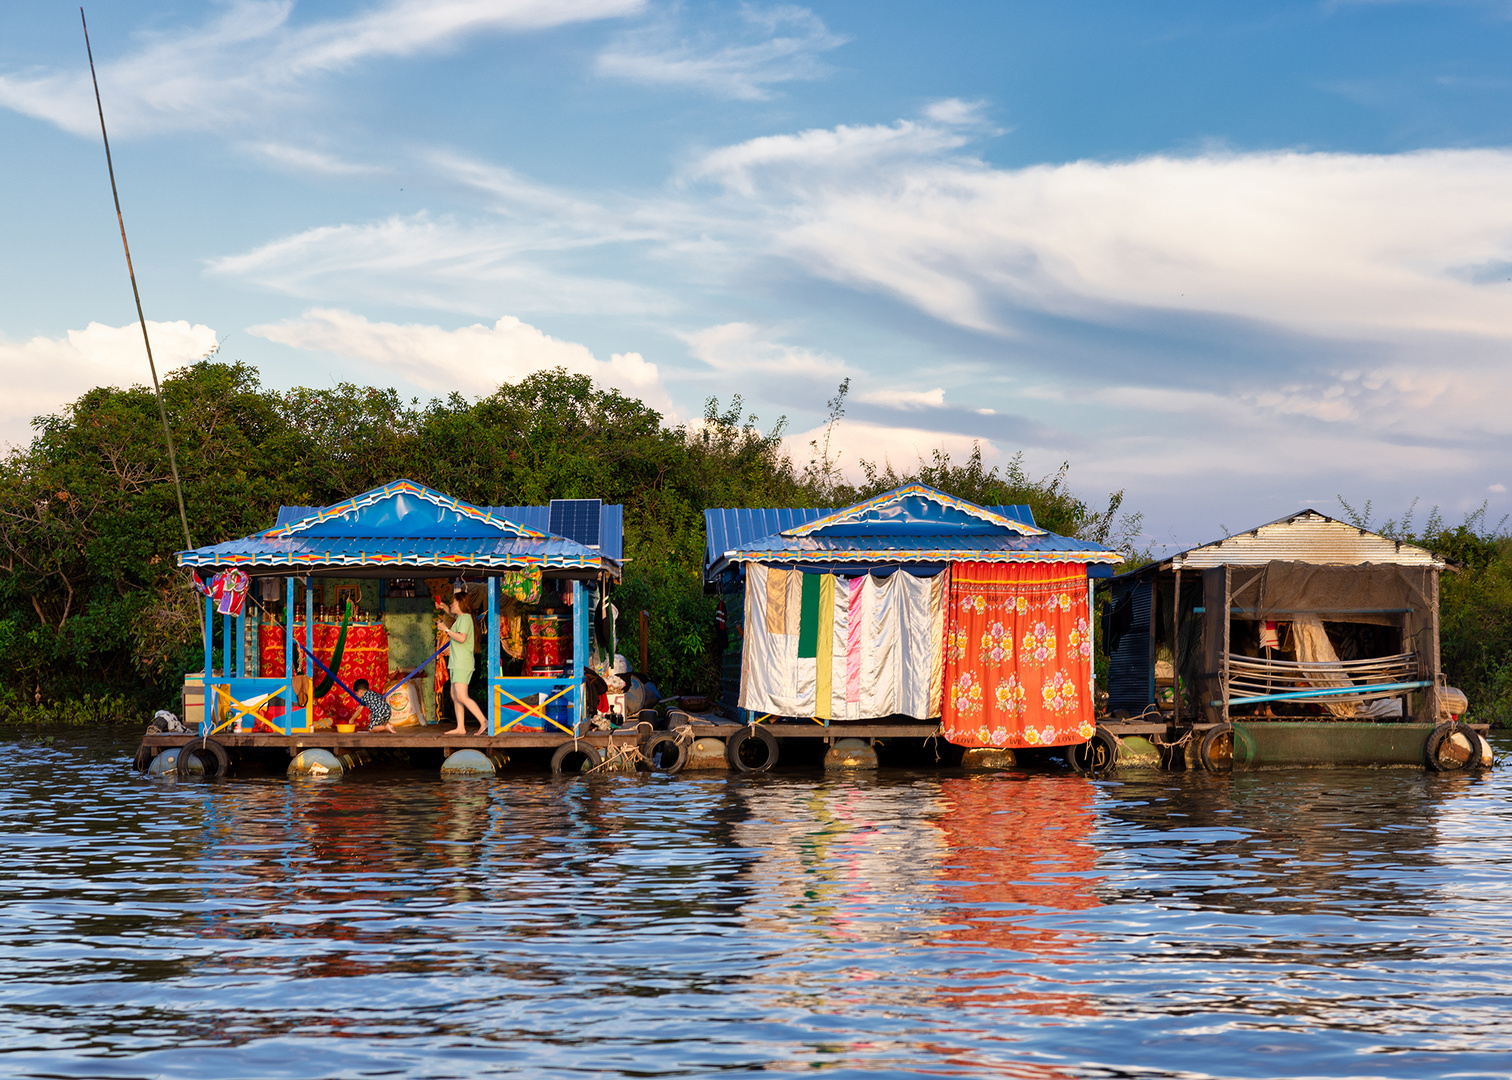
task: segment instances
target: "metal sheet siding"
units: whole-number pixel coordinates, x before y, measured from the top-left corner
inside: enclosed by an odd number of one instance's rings
[[[287,506],[280,506],[274,527],[280,527],[318,513],[323,507]]]
[[[623,506],[619,504],[602,506],[601,523],[601,550],[618,562],[623,561],[624,539]]]
[[[737,549],[750,543],[837,512],[833,509],[803,508],[734,508],[730,509],[709,509],[705,510],[706,538],[705,568],[709,567],[727,551]]]
[[[1137,714],[1152,703],[1152,676],[1149,638],[1151,621],[1153,581],[1147,580],[1129,582],[1127,588],[1113,591],[1113,601],[1115,605],[1128,591],[1133,593],[1133,621],[1129,630],[1120,640],[1118,649],[1110,655],[1108,688],[1109,692],[1108,711],[1122,709]]]
[[[1353,525],[1309,512],[1190,550],[1172,558],[1172,564],[1183,568],[1198,569],[1226,565],[1261,565],[1273,561],[1292,561],[1319,564],[1345,565],[1374,564],[1443,566],[1443,562],[1426,549],[1360,530]]]
[[[1032,527],[1037,527],[1031,507],[1027,504],[1016,504],[985,507],[988,511]]]
[[[722,594],[726,607],[726,623],[729,639],[728,649],[720,659],[721,687],[721,703],[732,709],[738,707],[744,635],[744,587]]]

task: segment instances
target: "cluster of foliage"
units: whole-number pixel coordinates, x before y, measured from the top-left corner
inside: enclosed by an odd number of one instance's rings
[[[1459,525],[1449,527],[1436,506],[1420,527],[1415,525],[1416,500],[1403,516],[1372,527],[1372,502],[1356,507],[1339,497],[1347,518],[1356,526],[1428,548],[1450,561],[1453,571],[1440,576],[1440,632],[1441,666],[1448,682],[1466,692],[1469,702],[1468,719],[1501,727],[1512,727],[1512,532],[1505,517],[1493,527],[1487,521],[1487,505],[1467,515]]]
[[[702,592],[703,509],[713,507],[840,506],[916,478],[978,503],[1029,503],[1041,523],[1056,531],[1116,541],[1132,524],[1118,517],[1120,495],[1103,512],[1092,511],[1065,487],[1065,470],[1035,482],[1016,457],[1005,470],[984,469],[979,451],[961,466],[939,453],[909,474],[863,462],[864,485],[849,486],[827,452],[800,469],[783,450],[781,420],[764,432],[737,398],[725,408],[710,398],[701,422],[672,427],[651,407],[562,370],[539,373],[478,399],[403,400],[395,391],[343,384],[332,390],[268,391],[250,366],[208,359],[168,376],[163,384],[194,545],[214,544],[268,527],[280,505],[325,505],[404,476],[479,505],[540,504],[555,498],[600,498],[625,505],[626,573],[617,595],[622,652],[637,651],[640,611],[650,612],[649,670],[664,690],[715,693],[720,675],[711,647],[714,600]],[[61,719],[108,710],[130,718],[177,703],[182,672],[201,667],[196,595],[172,556],[185,546],[157,408],[150,388],[94,389],[58,415],[39,418],[32,444],[0,462],[0,706],[0,719]],[[845,385],[831,403],[831,428],[843,410]]]

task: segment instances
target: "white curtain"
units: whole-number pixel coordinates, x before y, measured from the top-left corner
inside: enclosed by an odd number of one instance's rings
[[[826,575],[818,616],[817,657],[799,657],[803,574],[799,571],[748,562],[746,566],[745,624],[739,704],[742,708],[771,715],[846,720],[872,719],[896,715],[925,719],[939,716],[943,665],[944,604],[948,585],[948,571],[923,579],[899,570],[886,577]]]

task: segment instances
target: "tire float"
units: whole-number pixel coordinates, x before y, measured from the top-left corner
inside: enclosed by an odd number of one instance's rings
[[[671,732],[655,732],[640,743],[640,752],[651,771],[673,775],[682,770],[688,759],[688,743]]]
[[[769,771],[778,761],[778,742],[769,730],[753,724],[739,730],[729,738],[726,747],[726,758],[732,768],[743,773],[754,773]]]
[[[1066,762],[1079,774],[1100,774],[1108,772],[1117,766],[1118,740],[1100,724],[1087,742],[1066,747],[1065,752]]]
[[[1203,768],[1210,773],[1227,773],[1233,770],[1234,728],[1232,724],[1224,723],[1209,729],[1204,735],[1199,745],[1198,754],[1199,760]]]
[[[1483,757],[1482,740],[1476,732],[1465,724],[1456,721],[1443,723],[1434,728],[1425,741],[1424,752],[1426,765],[1431,771],[1444,772],[1463,771],[1480,767]]]
[[[590,772],[602,763],[602,756],[595,746],[584,743],[567,742],[558,746],[551,759],[551,772],[555,775],[577,774]]]
[[[203,737],[191,741],[180,748],[176,765],[177,775],[181,778],[187,778],[193,775],[193,763],[197,760],[202,768],[204,777],[211,779],[217,779],[225,776],[229,765],[229,757],[224,747],[213,739]]]

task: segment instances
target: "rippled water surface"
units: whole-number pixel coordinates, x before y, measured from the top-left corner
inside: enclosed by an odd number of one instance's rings
[[[262,778],[183,783],[147,781],[130,771],[131,737],[60,732],[50,745],[8,736],[0,770],[0,1073],[44,1077],[699,1076],[822,1070],[848,1075],[996,1076],[1469,1077],[1512,1075],[1512,770],[1455,779],[1407,771],[1293,771],[1218,777],[1148,773],[1095,781],[1064,775],[887,771],[859,776],[509,778],[442,782],[431,771],[366,771],[329,784]]]

